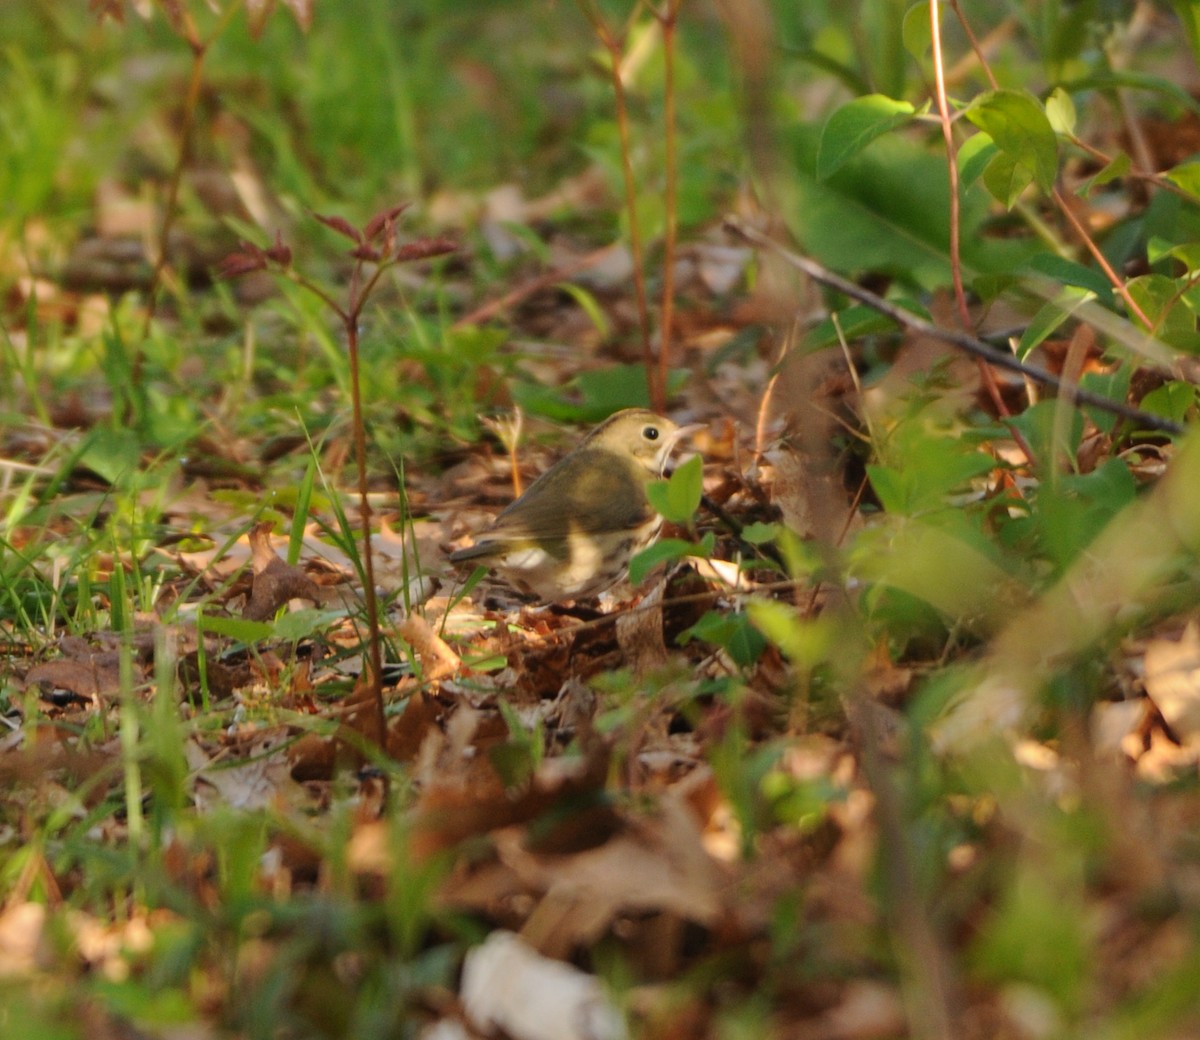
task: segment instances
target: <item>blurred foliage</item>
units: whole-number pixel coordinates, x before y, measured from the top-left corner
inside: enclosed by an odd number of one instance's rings
[[[283,278],[259,293],[212,280],[212,268],[240,237],[269,243],[276,224],[315,284],[341,285],[349,269],[344,243],[310,214],[337,213],[356,223],[403,200],[416,233],[444,221],[460,233],[471,262],[445,260],[418,280],[388,280],[362,318],[362,393],[376,473],[393,484],[411,463],[434,470],[483,436],[485,416],[515,405],[553,420],[587,422],[647,398],[641,369],[600,349],[548,386],[546,344],[505,316],[459,325],[469,302],[498,297],[550,257],[552,231],[594,248],[630,236],[630,217],[618,205],[625,159],[636,174],[639,229],[657,257],[665,227],[664,60],[649,9],[614,0],[597,5],[623,39],[634,146],[623,154],[603,52],[577,5],[516,0],[317,0],[311,30],[279,12],[253,34],[242,11],[226,25],[208,3],[187,3],[209,45],[194,109],[186,96],[195,56],[164,11],[99,22],[85,5],[28,0],[0,6],[0,425],[5,453],[36,452],[41,430],[69,431],[26,466],[6,470],[0,505],[0,620],[13,640],[123,631],[156,606],[172,564],[163,544],[206,532],[204,516],[167,516],[166,491],[202,478],[213,497],[271,517],[309,500],[322,447],[345,438],[350,386],[343,341],[319,298]],[[841,734],[863,685],[920,676],[873,781],[876,818],[900,824],[874,848],[870,895],[880,917],[827,944],[810,927],[804,876],[783,888],[762,950],[714,954],[688,979],[731,1035],[765,1035],[800,979],[886,978],[922,997],[903,899],[959,954],[963,988],[989,988],[1049,1036],[1083,1035],[1104,1015],[1117,1035],[1181,1035],[1194,1011],[1196,897],[1161,880],[1119,878],[1121,805],[1098,800],[1081,738],[1092,705],[1111,695],[1120,640],[1197,609],[1196,564],[1185,508],[1162,505],[1159,531],[1122,528],[1148,501],[1138,454],[1170,451],[1168,439],[1111,414],[1044,399],[999,422],[977,401],[952,400],[950,375],[936,367],[841,447],[865,472],[865,524],[832,548],[802,542],[776,518],[739,531],[734,567],[812,586],[811,600],[739,593],[689,619],[679,641],[710,650],[721,679],[604,677],[602,726],[618,736],[657,697],[677,697],[679,718],[704,733],[713,783],[730,808],[745,864],[779,846],[815,849],[845,808],[846,788],[791,761],[794,731]],[[53,903],[55,876],[72,878],[71,902],[99,914],[135,904],[174,911],[122,978],[73,966],[31,993],[3,993],[0,1034],[73,1037],[74,995],[138,1024],[174,1024],[216,1003],[228,1028],[250,1036],[409,1036],[406,1010],[447,987],[483,922],[443,912],[433,894],[447,864],[408,860],[402,810],[386,816],[393,873],[366,899],[344,863],[352,799],[335,789],[329,819],[307,834],[324,886],[286,900],[260,888],[257,872],[272,840],[288,829],[274,812],[195,815],[185,807],[185,739],[167,678],[150,706],[121,704],[130,742],[117,766],[151,790],[107,795],[104,775],[4,808],[3,893]],[[1083,318],[1100,329],[1085,387],[1182,423],[1194,417],[1200,177],[1192,154],[1166,154],[1162,174],[1140,169],[1132,140],[1105,129],[1125,110],[1174,131],[1196,121],[1197,4],[969,2],[961,5],[997,81],[991,84],[950,8],[940,6],[959,146],[961,270],[968,290],[1021,326],[1015,348],[1025,358]],[[696,240],[752,195],[820,262],[914,310],[933,310],[952,294],[949,175],[934,104],[929,5],[902,0],[684,4],[676,76],[679,142],[678,224]],[[936,724],[1020,656],[994,657],[1006,646],[1037,646],[1023,722],[1029,743],[1084,763],[1062,791],[991,744],[962,760],[934,754]],[[195,251],[165,283],[156,320],[145,320],[148,252],[87,301],[42,308],[30,283],[68,283],[81,244],[153,237],[190,118],[175,230]],[[1179,957],[1120,991],[1104,989],[1102,921],[1123,884],[1133,926],[1177,915]],[[535,200],[594,168],[608,198],[578,212],[569,200],[512,229],[516,260],[477,227],[488,191],[507,184]],[[840,320],[808,330],[805,351],[851,341],[868,397],[906,342],[888,322],[829,293]],[[1042,649],[1035,611],[1103,569],[1104,556],[1150,560],[1126,601],[1070,599],[1086,639]],[[638,565],[712,557],[718,536],[698,529],[702,471],[686,464],[651,494],[687,536],[661,541]],[[505,705],[503,740],[488,753],[512,786],[537,774],[549,737]],[[620,345],[597,291],[583,282],[561,289],[603,349]],[[1098,249],[1118,274],[1115,285],[1063,216],[1056,194],[1097,215]],[[96,841],[104,820],[142,811],[160,845]],[[266,630],[298,641],[334,621],[314,612],[283,626],[223,627],[249,644]],[[191,717],[196,733],[280,718],[275,705]],[[212,198],[231,186],[261,207],[262,225]],[[37,720],[37,693],[4,684],[4,706]],[[216,593],[179,580],[171,610]],[[252,990],[230,967],[261,955]],[[755,682],[776,684],[769,711],[754,707]],[[99,712],[85,744],[112,742]],[[761,993],[736,989],[738,972],[761,979]],[[755,12],[771,16],[768,39],[753,36]],[[670,390],[687,391],[692,372],[672,370]],[[404,769],[386,776],[407,806]],[[846,591],[818,614],[817,591]],[[286,487],[272,500],[242,482]],[[1143,378],[1148,357],[1171,377]],[[206,972],[229,988],[207,993]]]

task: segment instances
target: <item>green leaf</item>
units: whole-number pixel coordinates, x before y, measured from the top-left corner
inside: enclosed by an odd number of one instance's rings
[[[1074,287],[1064,287],[1053,301],[1049,301],[1039,310],[1023,333],[1017,348],[1017,356],[1022,360],[1026,359],[1030,353],[1063,324],[1077,308],[1096,297],[1093,293]]]
[[[1197,403],[1198,388],[1193,384],[1184,381],[1172,380],[1146,394],[1140,402],[1139,406],[1141,410],[1165,417],[1181,424],[1187,417],[1188,413]]]
[[[759,630],[751,625],[749,618],[745,613],[726,614],[718,611],[709,611],[693,625],[680,634],[678,640],[680,644],[685,644],[694,638],[724,648],[739,667],[747,667],[757,661],[765,646],[765,639]]]
[[[512,388],[513,400],[528,412],[560,421],[597,422],[625,407],[650,407],[644,367],[639,364],[626,364],[591,370],[582,373],[568,384],[568,390],[577,390],[582,401],[572,400],[562,387],[553,387],[540,383],[518,381]],[[668,375],[668,393],[675,393],[692,375],[687,369],[671,369]]]
[[[555,287],[573,298],[578,306],[585,312],[602,339],[607,339],[611,330],[610,325],[603,308],[597,300],[593,293],[578,285],[568,282],[558,282]]]
[[[964,142],[957,152],[956,159],[959,170],[960,187],[965,188],[976,181],[999,152],[995,143],[988,134],[981,132],[974,135]]]
[[[972,479],[992,470],[997,464],[989,454],[968,449],[959,438],[932,436],[913,424],[907,437],[888,453],[897,459],[894,465],[868,465],[868,476],[873,488],[886,512],[909,515],[942,508],[947,504],[948,496],[959,490]]]
[[[344,616],[343,611],[328,611],[308,608],[286,612],[274,624],[274,638],[295,642],[308,638],[335,619]]]
[[[752,545],[762,545],[773,541],[780,535],[781,525],[774,523],[767,523],[756,521],[746,526],[742,529],[740,537],[746,542]]]
[[[1200,200],[1200,162],[1192,161],[1177,165],[1165,173],[1166,178],[1194,199]]]
[[[1101,272],[1052,253],[1040,253],[1030,258],[1024,266],[1025,270],[1044,275],[1064,284],[1088,290],[1107,305],[1112,303],[1113,293],[1111,284]]]
[[[1049,194],[1053,188],[1058,168],[1057,138],[1044,109],[1034,96],[1024,91],[1000,89],[978,96],[965,111],[965,115],[980,129],[988,133],[998,148],[1016,164],[1026,168],[1040,189]]]
[[[986,980],[1003,983],[1020,982],[1032,987],[1049,1008],[1073,1007],[1084,1000],[1079,995],[1090,981],[1095,942],[1086,932],[1087,913],[1079,893],[1085,887],[1080,879],[1062,877],[1064,868],[1056,864],[1054,871],[1034,863],[1032,857],[1023,861],[996,900],[995,911],[982,925],[971,946],[970,961],[973,971]],[[1030,942],[1030,935],[1039,935],[1038,942]]]
[[[931,605],[946,618],[960,620],[970,627],[1000,617],[1017,592],[1014,581],[992,557],[992,549],[956,514],[947,517],[947,524],[897,517],[875,529],[868,529],[855,540],[854,573],[862,580],[898,589]]]
[[[854,306],[835,312],[812,327],[804,335],[803,349],[807,351],[838,344],[842,338],[850,342],[895,328],[895,322],[872,308],[861,306]]]
[[[240,618],[202,615],[199,622],[200,628],[206,632],[231,638],[248,645],[253,645],[273,637],[276,629],[272,624]]]
[[[668,521],[678,524],[689,524],[699,505],[703,489],[703,474],[702,461],[699,456],[694,456],[677,467],[668,480],[651,482],[646,489],[647,497],[653,507]]]
[[[1028,167],[1016,161],[1011,154],[1000,152],[994,156],[983,171],[983,182],[994,197],[1010,210],[1033,180],[1033,173]]]
[[[822,131],[817,154],[817,178],[824,180],[867,147],[874,140],[891,130],[908,123],[914,118],[915,110],[911,104],[878,94],[872,94],[857,98],[833,112],[827,120]]]
[[[1065,476],[1059,480],[1057,486],[1042,485],[1037,492],[1035,517],[1042,543],[1049,557],[1060,568],[1067,568],[1118,513],[1133,500],[1136,494],[1136,483],[1122,459],[1110,459],[1091,473]]]
[[[1095,189],[1127,175],[1132,167],[1132,161],[1128,154],[1120,152],[1098,172],[1084,182],[1077,190],[1078,195],[1085,197]]]
[[[141,459],[141,449],[137,435],[132,429],[120,428],[97,427],[86,437],[86,445],[79,457],[79,463],[111,484],[118,484],[136,472]]]
[[[641,583],[654,567],[660,563],[673,561],[691,557],[706,557],[712,554],[715,544],[715,537],[710,531],[697,543],[675,538],[666,538],[660,539],[648,548],[636,554],[630,564],[629,581],[635,586]]]
[[[1149,274],[1132,279],[1127,284],[1127,290],[1152,324],[1154,333],[1163,341],[1177,348],[1195,352],[1197,343],[1196,324],[1195,317],[1187,306],[1183,306],[1179,291],[1181,287],[1173,278],[1159,274]]]
[[[834,625],[826,618],[811,619],[802,617],[794,607],[776,600],[754,599],[747,603],[747,613],[757,629],[799,668],[812,668],[829,658],[833,651]]]
[[[900,134],[887,134],[825,181],[816,179],[817,130],[797,125],[791,132],[796,149],[796,167],[786,185],[791,194],[784,211],[789,226],[811,256],[825,265],[852,276],[866,270],[890,275],[909,287],[927,291],[950,283],[949,242],[949,189],[945,159]],[[1036,243],[1016,239],[991,239],[983,233],[984,222],[990,220],[991,199],[984,190],[962,191],[962,265],[967,278],[990,272],[1009,271],[1037,249]]]
[[[1170,0],[1171,6],[1174,10],[1184,30],[1189,45],[1192,50],[1194,59],[1200,60],[1200,5],[1194,0]]]
[[[824,265],[851,276],[866,271],[892,276],[904,285],[926,291],[948,284],[951,278],[949,258],[949,190],[944,158],[931,153],[925,145],[898,134],[884,135],[825,181],[815,176],[818,130],[800,124],[790,131],[795,147],[796,165],[786,186],[791,195],[783,211],[790,227],[808,253]],[[962,191],[961,222],[961,258],[966,279],[989,273],[1010,272],[1038,248],[1035,242],[1013,238],[991,238],[983,232],[992,204],[986,192],[979,188]]]
[[[1099,394],[1115,402],[1124,402],[1128,400],[1134,368],[1133,362],[1127,361],[1110,371],[1085,372],[1080,379],[1080,385],[1082,389]],[[1117,415],[1089,406],[1083,406],[1084,413],[1102,432],[1111,433],[1118,421]]]
[[[1169,258],[1176,259],[1185,266],[1187,275],[1191,275],[1200,269],[1200,243],[1188,242],[1173,244],[1158,235],[1151,235],[1146,243],[1146,260],[1153,266]],[[1189,298],[1186,290],[1184,296],[1185,302]]]
[[[1046,114],[1053,130],[1057,133],[1067,135],[1074,135],[1076,123],[1076,110],[1071,95],[1060,87],[1056,87],[1047,99],[1045,105]]]
[[[932,29],[929,4],[925,2],[917,2],[906,11],[902,23],[902,40],[905,48],[916,61],[923,63],[931,51],[932,41]]]
[[[1042,400],[1009,419],[1008,423],[1018,431],[1032,450],[1036,464],[1048,468],[1057,465],[1061,458],[1074,459],[1082,437],[1083,417],[1079,411],[1072,409],[1068,427],[1064,430],[1056,429],[1055,416],[1060,404],[1054,400]]]

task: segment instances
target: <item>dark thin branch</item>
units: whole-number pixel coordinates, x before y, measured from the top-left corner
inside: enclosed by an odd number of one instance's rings
[[[1135,423],[1141,427],[1175,435],[1182,434],[1185,427],[1166,418],[1154,415],[1083,388],[1067,384],[1045,369],[1021,361],[1011,354],[995,348],[975,336],[940,327],[838,275],[811,259],[789,250],[767,235],[733,218],[726,218],[725,227],[753,245],[770,250],[790,265],[803,272],[815,281],[863,304],[912,331],[937,339],[1001,369],[1021,374],[1039,384],[1050,387],[1072,402],[1096,408]]]
[[[747,541],[743,536],[744,527],[739,520],[706,494],[701,497],[701,505],[725,527],[736,539],[741,550],[752,558],[761,557],[782,566],[786,565],[783,555],[772,543],[755,544]]]

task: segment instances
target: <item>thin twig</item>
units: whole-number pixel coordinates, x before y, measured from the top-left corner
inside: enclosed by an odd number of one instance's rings
[[[678,184],[675,55],[679,12],[682,0],[668,0],[666,11],[658,17],[663,39],[664,70],[665,200],[665,230],[663,250],[663,282],[660,320],[658,385],[662,390],[664,410],[668,376],[674,304],[674,271],[677,231],[677,190]]]
[[[911,1034],[931,1040],[952,1040],[957,1034],[956,1024],[961,1016],[962,1000],[961,985],[918,879],[914,839],[906,818],[904,798],[897,781],[898,769],[885,764],[882,748],[887,730],[884,707],[859,687],[846,699],[847,714],[860,746],[860,765],[875,800],[874,815],[879,834],[886,917],[890,919],[901,971],[901,982]]]
[[[579,0],[580,7],[609,56],[609,73],[613,89],[621,154],[625,204],[630,223],[630,245],[634,266],[634,284],[647,385],[652,406],[659,412],[666,411],[665,386],[659,386],[651,342],[651,324],[645,284],[644,253],[638,218],[636,181],[633,173],[628,108],[624,82],[621,74],[623,34],[619,36],[613,32],[592,0]]]
[[[1076,233],[1132,314],[1138,318],[1147,330],[1153,329],[1153,323],[1130,294],[1123,280],[1119,277],[1090,234],[1059,190],[1055,188],[1052,193],[1052,197]]]
[[[942,56],[940,25],[940,0],[929,0],[933,65],[935,78],[935,94],[947,157],[947,168],[949,183],[949,245],[952,279],[960,323],[965,332],[972,328],[962,273],[960,247],[961,224],[960,219],[960,204],[956,148],[945,83],[945,75]]]
[[[991,69],[980,43],[960,6],[959,0],[949,0],[952,7],[968,39],[973,52],[980,66],[983,70],[988,80],[992,90],[998,89],[998,83]]]
[[[725,221],[726,228],[748,242],[771,251],[791,266],[802,271],[815,281],[847,296],[892,319],[903,327],[949,344],[998,368],[1021,374],[1070,398],[1076,403],[1093,407],[1136,423],[1141,427],[1171,434],[1183,434],[1184,426],[1162,417],[1151,414],[1079,387],[1070,387],[1046,370],[1019,360],[1010,354],[1000,351],[973,335],[942,328],[834,273],[815,261],[791,251],[763,233],[730,216]]]
[[[940,0],[929,0],[933,64],[935,76],[935,93],[946,152],[949,189],[949,245],[952,281],[960,325],[968,333],[973,327],[970,316],[962,272],[961,249],[961,206],[957,152],[946,89],[946,82],[941,43]],[[1010,415],[993,372],[983,361],[976,359],[981,380],[998,414],[1004,418]],[[1031,457],[1027,447],[1016,433],[1018,441],[1027,457]]]
[[[175,163],[170,172],[157,239],[157,252],[151,274],[142,333],[142,341],[148,337],[156,314],[163,280],[169,268],[169,237],[179,210],[178,197],[184,171],[190,157],[192,133],[204,78],[204,66],[212,45],[221,35],[241,6],[240,1],[228,5],[217,24],[207,38],[202,37],[186,7],[180,4],[179,15],[181,20],[179,34],[192,52],[192,62],[181,112],[178,146]],[[135,386],[142,361],[140,346],[132,361]]]
[[[537,292],[568,279],[600,262],[611,250],[612,246],[605,246],[588,253],[569,265],[544,272],[516,286],[501,296],[486,302],[455,320],[450,328],[459,329],[485,322]]]
[[[1086,228],[1076,215],[1057,187],[1050,192],[1052,199],[1071,225],[1075,232],[1131,313],[1139,319],[1147,329],[1151,329],[1153,324],[1129,292],[1124,282],[1116,273]],[[950,0],[957,16],[971,42],[976,54],[993,90],[998,89],[998,83],[985,56],[980,49],[966,17],[956,0]],[[932,5],[938,0],[930,0]]]

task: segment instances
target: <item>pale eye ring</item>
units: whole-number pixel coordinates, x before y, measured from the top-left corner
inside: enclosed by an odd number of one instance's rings
[[[647,425],[643,430],[643,437],[649,441],[654,441],[658,439],[660,432],[658,427],[651,425]]]

